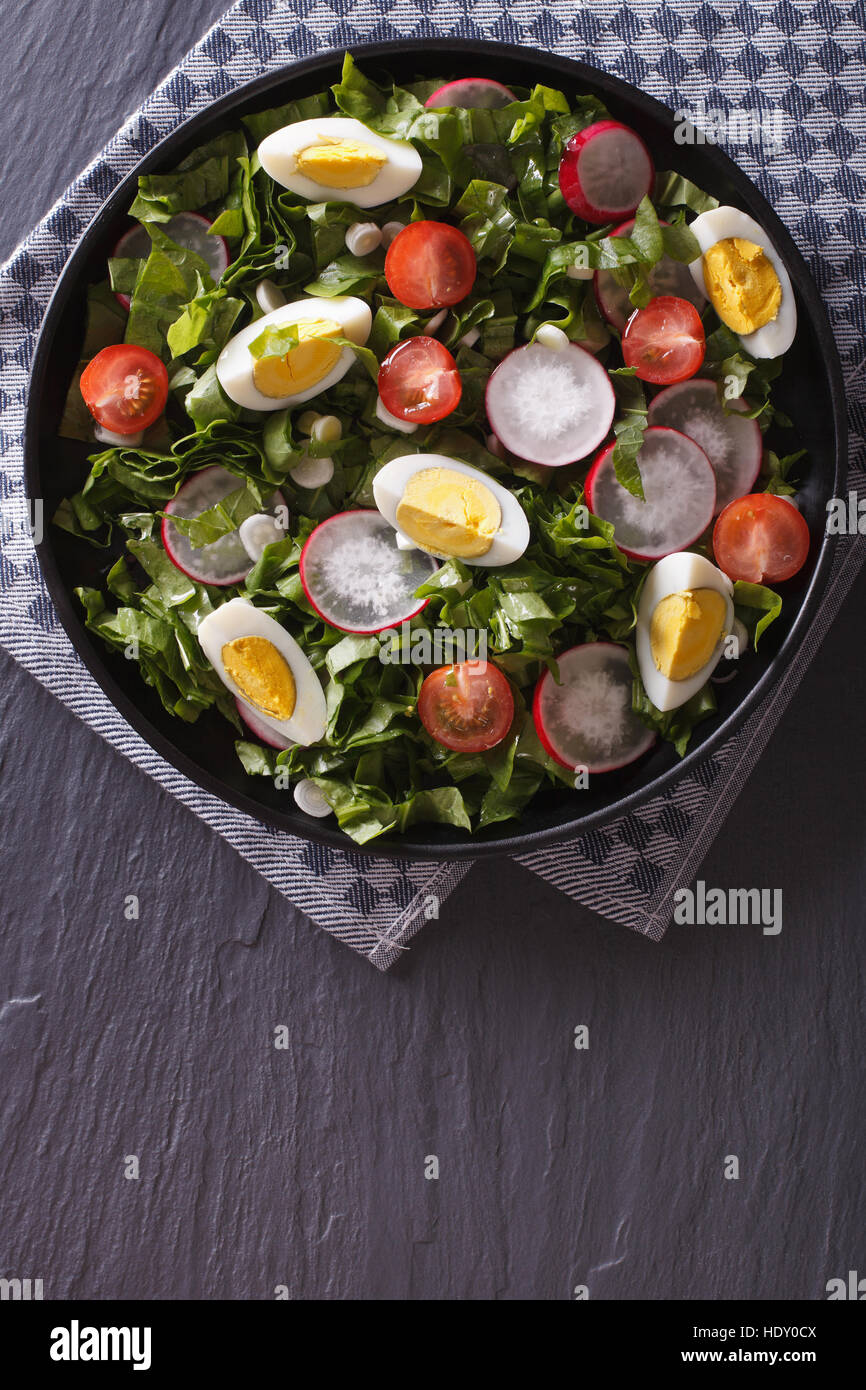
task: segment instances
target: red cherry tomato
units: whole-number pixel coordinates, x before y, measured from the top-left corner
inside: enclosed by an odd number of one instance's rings
[[[477,268],[474,250],[464,233],[449,224],[425,220],[410,223],[396,236],[387,251],[385,262],[385,276],[392,295],[408,307],[419,310],[452,306],[466,297],[474,284]]]
[[[470,660],[456,665],[439,668],[426,677],[422,685],[418,701],[419,717],[430,736],[450,750],[468,753],[475,753],[489,750],[501,742],[512,724],[514,713],[514,700],[508,681],[498,668],[487,662]]]
[[[396,417],[411,423],[430,424],[442,419],[455,409],[461,398],[462,382],[453,356],[437,339],[426,336],[416,336],[400,342],[383,361],[378,376],[378,390],[385,407]]]
[[[97,423],[107,430],[119,434],[133,434],[145,430],[157,420],[164,410],[168,394],[168,378],[165,366],[155,354],[145,348],[131,344],[119,344],[103,348],[88,364],[81,375],[80,388],[85,404]]]
[[[757,583],[774,583],[789,579],[800,570],[808,556],[810,539],[807,523],[796,507],[780,496],[764,493],[746,495],[735,500],[722,510],[716,522],[713,535],[713,547],[717,564],[729,578]]]
[[[705,353],[705,334],[699,314],[690,301],[672,296],[659,296],[650,301],[646,308],[635,311],[628,320],[622,337],[622,352],[626,366],[635,367],[637,378],[651,383],[669,385],[692,377],[702,365]]]

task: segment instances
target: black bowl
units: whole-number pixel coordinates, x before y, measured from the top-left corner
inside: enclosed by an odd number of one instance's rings
[[[415,41],[360,46],[356,51],[367,72],[425,76],[491,75],[503,82],[529,86],[539,80],[568,92],[599,94],[614,115],[637,128],[650,147],[658,168],[674,167],[721,200],[742,207],[764,227],[786,264],[798,300],[799,330],[774,397],[796,424],[797,446],[809,449],[809,470],[800,500],[813,539],[809,564],[785,586],[784,615],[768,631],[746,672],[718,688],[719,713],[696,730],[687,756],[680,760],[668,744],[658,745],[637,764],[599,779],[579,796],[564,789],[541,792],[515,826],[494,826],[472,838],[449,827],[425,827],[404,837],[376,840],[367,852],[416,859],[452,859],[525,852],[579,835],[641,804],[690,769],[730,737],[788,665],[821,601],[832,557],[823,526],[826,500],[844,491],[845,421],[842,375],[833,334],[813,280],[791,237],[755,186],[722,151],[710,145],[676,145],[673,114],[655,100],[615,78],[581,63],[531,49],[472,41]],[[323,88],[338,79],[342,55],[331,52],[263,76],[216,101],[161,142],[115,190],[87,230],[65,268],[46,313],[35,355],[26,424],[26,478],[29,497],[44,499],[46,516],[84,480],[88,447],[56,436],[63,400],[79,354],[87,283],[104,277],[105,262],[119,234],[140,173],[171,169],[190,149],[237,122],[240,113],[268,107]],[[234,731],[214,712],[190,726],[169,716],[131,663],[108,651],[86,629],[71,589],[78,584],[98,585],[105,556],[52,526],[37,549],[46,583],[64,627],[91,673],[128,722],[167,760],[198,785],[245,812],[283,830],[347,850],[355,846],[333,823],[309,820],[268,779],[247,777],[233,752]]]

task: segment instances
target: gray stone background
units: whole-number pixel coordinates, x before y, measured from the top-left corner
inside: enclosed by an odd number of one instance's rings
[[[565,1299],[582,1283],[594,1299],[824,1298],[827,1279],[866,1267],[862,1178],[864,937],[864,576],[858,584],[700,872],[708,885],[783,888],[785,921],[778,938],[754,928],[673,927],[657,947],[577,907],[515,865],[489,861],[477,868],[394,970],[384,977],[290,909],[233,851],[0,654],[3,927],[0,959],[0,1275],[45,1279],[45,1297],[265,1299],[282,1283],[298,1298]],[[6,6],[0,33],[0,257],[6,257],[63,188],[224,8],[223,0],[68,0]],[[140,896],[140,920],[124,920],[125,894]],[[140,1181],[124,1180],[124,1156],[139,1155]],[[589,1051],[573,1049],[574,1028],[589,1026]],[[285,1023],[291,1046],[275,1051],[272,1030]],[[740,1180],[724,1180],[724,1160],[738,1155]],[[428,1154],[439,1156],[440,1180],[424,1180]]]

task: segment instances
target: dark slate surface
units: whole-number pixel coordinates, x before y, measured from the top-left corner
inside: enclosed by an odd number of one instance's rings
[[[7,658],[0,655],[3,928],[0,960],[0,1275],[45,1279],[45,1297],[270,1298],[280,1283],[302,1298],[565,1299],[582,1283],[596,1299],[823,1298],[827,1279],[863,1266],[862,1020],[864,961],[864,667],[861,580],[701,871],[708,885],[783,888],[785,924],[775,939],[754,928],[674,927],[657,947],[576,907],[512,864],[480,866],[394,971],[384,977],[294,913],[220,840],[77,721]],[[35,0],[8,15],[2,50],[0,253],[4,255],[222,8],[219,0],[122,6],[103,0]],[[739,1157],[740,1180],[724,1179],[726,1155]],[[574,1029],[589,1026],[589,1050],[574,1050]],[[425,1156],[439,1157],[439,1180],[425,1180]],[[124,917],[127,894],[140,898],[139,920]],[[124,1178],[126,1156],[138,1155],[140,1179]],[[288,1048],[274,1049],[277,1026],[286,1025]]]

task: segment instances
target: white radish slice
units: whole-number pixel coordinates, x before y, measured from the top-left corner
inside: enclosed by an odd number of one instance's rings
[[[493,432],[487,436],[486,443],[487,450],[495,456],[503,460],[507,457],[507,452],[503,444]]]
[[[716,490],[715,474],[705,453],[693,440],[672,429],[651,426],[646,431],[637,461],[643,484],[645,501],[633,496],[616,478],[613,461],[614,444],[600,452],[587,477],[585,487],[587,503],[593,513],[614,525],[616,544],[631,557],[640,560],[657,560],[672,552],[688,549],[708,528],[715,510]]]
[[[342,426],[340,420],[332,415],[317,416],[310,431],[311,438],[320,443],[337,443],[342,437]]]
[[[289,475],[298,487],[310,490],[320,488],[328,485],[333,477],[335,469],[333,460],[330,456],[316,457],[305,455],[298,464],[289,470]]]
[[[332,814],[332,809],[321,790],[312,779],[303,778],[295,786],[293,792],[294,799],[299,809],[306,814],[316,818],[323,818]]]
[[[605,119],[596,122],[571,137],[564,149],[559,169],[560,189],[567,204],[578,216],[589,222],[599,224],[624,218],[634,213],[642,198],[650,192],[654,176],[654,167],[649,151],[640,136],[630,128],[614,120]]]
[[[253,709],[247,704],[236,698],[235,703],[241,719],[258,739],[267,745],[280,750],[284,750],[293,746],[293,741],[278,733],[263,720],[259,718]]]
[[[514,93],[504,85],[494,80],[482,77],[458,79],[448,83],[433,92],[424,105],[428,108],[456,107],[493,109],[503,107],[516,100]]]
[[[486,410],[490,426],[504,446],[519,458],[548,466],[561,466],[586,457],[602,442],[611,427],[615,406],[614,392],[607,372],[588,351],[572,343],[557,351],[536,342],[512,351],[490,375],[486,393]]]
[[[109,430],[94,422],[93,433],[95,439],[99,442],[118,447],[134,448],[141,444],[144,438],[144,432],[140,431],[130,434],[120,434]]]
[[[389,221],[382,225],[382,246],[387,249],[399,233],[404,229],[405,223],[394,221]]]
[[[242,521],[238,529],[239,538],[251,561],[255,564],[260,560],[267,546],[285,539],[285,529],[273,515],[261,513],[249,517]]]
[[[419,426],[416,422],[402,420],[392,414],[384,404],[381,397],[377,396],[375,413],[380,422],[389,428],[404,434],[410,434],[416,432]]]
[[[706,304],[706,298],[693,279],[688,265],[664,255],[649,271],[647,277],[653,296],[672,296],[690,301],[700,313]],[[594,285],[596,299],[603,317],[621,333],[635,306],[630,302],[628,290],[618,283],[612,271],[601,270],[595,272]],[[633,229],[635,220],[631,219],[614,229],[610,236],[629,237]]]
[[[537,683],[533,707],[533,717],[539,738],[548,753],[561,765],[571,770],[584,769],[591,774],[613,771],[640,758],[654,744],[655,736],[632,710],[632,675],[626,650],[617,644],[598,642],[574,647],[557,657],[560,685],[548,670]]]
[[[748,630],[740,619],[735,617],[729,636],[733,640],[726,643],[722,655],[724,660],[737,661],[742,656],[748,653],[750,642]]]
[[[694,440],[705,452],[716,475],[717,494],[715,512],[719,512],[732,501],[752,491],[761,466],[763,442],[757,421],[743,417],[748,406],[738,397],[727,402],[729,414],[719,401],[716,383],[710,380],[697,378],[672,385],[659,393],[649,407],[648,418],[650,426],[661,426],[676,430]]]
[[[326,622],[342,631],[371,634],[400,624],[416,615],[426,606],[427,600],[415,598],[415,590],[428,581],[438,567],[436,560],[420,550],[404,551],[398,547],[394,528],[375,510],[354,510],[337,514],[321,523],[309,536],[300,557],[300,576],[308,601]]]
[[[165,507],[166,516],[162,520],[161,533],[164,549],[175,566],[194,580],[207,585],[224,586],[240,583],[252,569],[253,563],[240,537],[239,530],[235,530],[200,548],[194,548],[188,538],[170,521],[173,515],[186,519],[197,517],[243,485],[243,480],[220,466],[214,465],[192,475]],[[285,505],[282,495],[276,491],[269,500],[269,506]]]
[[[315,425],[321,417],[317,412],[310,410],[303,412],[298,418],[296,422],[296,426],[300,434],[311,437],[313,429]]]
[[[215,282],[219,281],[231,261],[228,244],[223,237],[210,235],[211,220],[195,212],[182,212],[160,226],[167,236],[178,245],[195,253],[205,262]],[[113,254],[114,258],[146,259],[150,254],[153,244],[143,225],[137,224],[126,232],[116,244]],[[119,293],[115,296],[128,310],[130,303],[129,296]]]
[[[569,342],[567,334],[555,324],[545,323],[538,328],[534,340],[553,351],[560,351],[568,348]]]
[[[358,222],[352,224],[345,233],[345,242],[347,250],[351,255],[362,257],[369,255],[382,244],[382,231],[375,222]]]
[[[269,314],[282,307],[287,303],[285,295],[273,281],[265,279],[256,286],[255,294],[258,305],[264,314]]]

